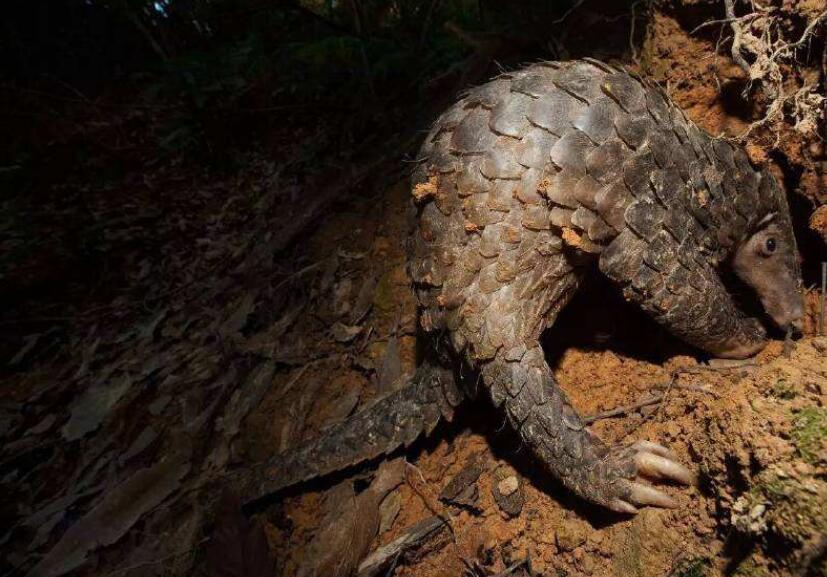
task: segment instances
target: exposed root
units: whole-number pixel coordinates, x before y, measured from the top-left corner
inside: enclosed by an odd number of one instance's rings
[[[746,96],[757,84],[760,88],[767,102],[764,116],[750,125],[735,139],[742,141],[757,128],[770,126],[776,134],[776,146],[780,138],[779,124],[788,118],[794,130],[808,137],[815,136],[824,120],[825,96],[819,92],[818,81],[799,76],[792,78],[798,64],[797,51],[807,47],[827,17],[826,10],[809,22],[798,39],[793,41],[785,36],[782,16],[778,8],[761,6],[754,2],[750,3],[753,12],[739,16],[735,14],[735,0],[724,0],[726,18],[701,24],[696,30],[715,23],[727,24],[732,32],[730,53],[733,60],[747,75],[748,82],[744,92]]]

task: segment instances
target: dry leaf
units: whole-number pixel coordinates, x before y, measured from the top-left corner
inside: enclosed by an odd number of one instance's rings
[[[57,577],[81,566],[85,561],[89,553],[101,547],[116,543],[142,516],[161,503],[179,487],[180,480],[190,470],[190,463],[180,458],[170,458],[141,470],[106,494],[87,514],[68,529],[60,540],[28,574],[32,577]]]
[[[125,374],[114,383],[108,382],[99,382],[89,388],[72,404],[71,417],[61,430],[64,438],[69,441],[76,440],[97,429],[133,384],[130,375]]]
[[[340,322],[337,322],[332,325],[330,330],[333,337],[337,342],[344,343],[350,342],[361,332],[363,327],[359,325],[346,325]]]
[[[346,481],[330,491],[326,499],[327,513],[317,533],[308,547],[307,564],[299,568],[298,577],[348,577],[353,574],[361,561],[367,555],[369,546],[377,534],[380,522],[379,505],[388,493],[397,487],[403,481],[405,464],[403,459],[398,459],[383,464],[370,486],[358,496],[354,495],[352,482]]]
[[[237,496],[226,492],[222,497],[213,532],[206,548],[205,571],[209,577],[273,577],[274,561],[271,555],[265,534],[260,524],[256,521],[247,519],[241,511],[241,503]]]

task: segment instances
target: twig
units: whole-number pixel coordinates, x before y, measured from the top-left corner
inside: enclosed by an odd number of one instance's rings
[[[587,417],[583,418],[583,424],[588,425],[600,420],[625,415],[641,408],[653,405],[659,403],[664,399],[664,395],[661,393],[657,393],[651,397],[642,401],[628,405],[622,406]]]
[[[656,418],[659,422],[665,402],[678,377],[676,374],[672,374],[670,379],[665,388],[663,393],[662,402],[658,405]]]
[[[731,55],[734,61],[750,76],[750,66],[741,53],[743,31],[741,27],[741,20],[735,16],[734,5],[734,0],[724,0],[726,14],[726,18],[729,22],[734,34],[731,49]]]
[[[311,272],[319,268],[325,264],[326,260],[321,260],[306,266],[301,269],[290,274],[272,288],[272,293],[277,291],[286,284],[300,277],[309,272]]]
[[[702,369],[720,371],[737,370],[741,370],[748,367],[753,367],[757,365],[756,361],[752,358],[744,359],[734,359],[714,358],[709,360],[707,365]]]
[[[819,334],[824,337],[825,333],[825,327],[827,327],[827,262],[821,262],[821,286],[820,309],[820,323]]]
[[[641,408],[665,402],[669,392],[672,388],[708,394],[716,398],[720,398],[720,394],[703,386],[678,383],[677,378],[681,373],[696,374],[702,372],[685,369],[679,369],[673,373],[669,382],[664,384],[654,386],[653,389],[665,391],[656,393],[645,399],[632,404],[622,406],[590,416],[586,417],[582,419],[584,424],[588,425],[599,420],[625,415],[633,412]],[[705,370],[718,370],[710,368]]]
[[[827,16],[827,9],[821,13],[808,24],[798,41],[791,44],[787,44],[776,50],[773,57],[783,51],[795,50],[803,45],[811,35],[816,26]]]
[[[699,25],[690,32],[690,35],[693,35],[702,29],[711,26],[718,24],[727,24],[731,23],[735,21],[747,21],[759,16],[761,15],[757,13],[753,13],[740,17],[719,19],[706,21]]]
[[[311,362],[303,365],[296,372],[285,385],[278,393],[277,398],[279,400],[285,397],[287,394],[293,387],[301,378],[311,365],[315,364],[315,362]]]
[[[551,22],[554,24],[559,24],[563,22],[576,10],[583,4],[584,4],[586,0],[579,0],[574,4],[559,18]]]
[[[427,483],[420,469],[410,463],[406,463],[406,471],[413,471],[417,473],[421,486],[411,479],[411,476],[406,474],[405,479],[409,487],[420,497],[427,508],[435,515],[444,521],[451,531],[452,535],[457,536],[453,524],[453,518],[447,510],[439,505],[437,498],[432,495],[426,488]]]
[[[395,563],[399,556],[406,550],[418,545],[435,532],[445,526],[445,522],[437,516],[432,516],[421,521],[410,527],[399,537],[393,541],[377,549],[361,562],[358,568],[357,577],[372,577],[379,574],[384,568]]]
[[[721,396],[719,393],[708,388],[700,385],[683,384],[679,383],[675,383],[673,386],[678,389],[707,394],[718,400]]]
[[[184,556],[193,553],[204,543],[210,540],[209,536],[200,540],[192,547],[186,550],[170,554],[166,556],[151,560],[123,567],[117,568],[104,574],[105,577],[108,576],[129,572],[133,570],[156,565],[161,564],[169,560]]]

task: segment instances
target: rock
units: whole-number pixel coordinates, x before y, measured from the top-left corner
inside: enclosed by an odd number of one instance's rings
[[[518,489],[519,485],[516,476],[509,476],[498,483],[497,488],[501,495],[507,497],[514,493]]]
[[[586,522],[579,519],[574,518],[564,521],[557,529],[556,534],[557,546],[563,551],[573,551],[578,547],[585,543],[590,532],[590,527]]]
[[[482,466],[477,458],[472,458],[470,463],[466,466],[446,484],[440,495],[440,500],[458,506],[476,510],[475,506],[478,500],[479,495],[477,485],[477,481],[483,470]]]
[[[508,517],[516,517],[521,513],[524,502],[524,494],[522,486],[514,470],[509,467],[501,467],[494,471],[494,477],[492,485],[492,491],[495,501],[502,512]]]

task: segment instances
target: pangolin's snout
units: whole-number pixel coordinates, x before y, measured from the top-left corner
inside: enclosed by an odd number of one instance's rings
[[[803,332],[804,325],[803,321],[804,313],[803,300],[799,294],[796,298],[791,301],[793,302],[785,303],[787,306],[777,307],[781,310],[776,310],[771,316],[776,325],[783,330],[793,329],[799,333]]]

